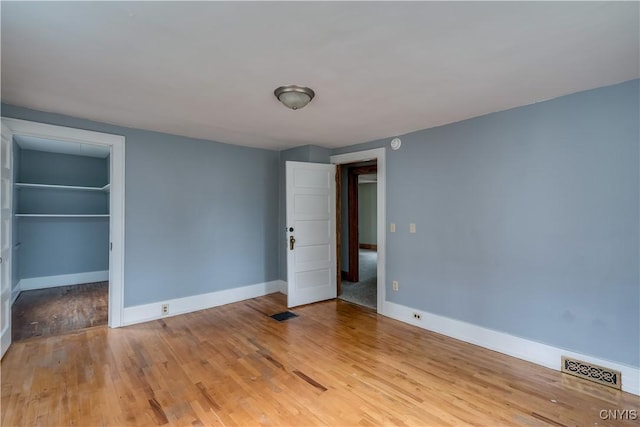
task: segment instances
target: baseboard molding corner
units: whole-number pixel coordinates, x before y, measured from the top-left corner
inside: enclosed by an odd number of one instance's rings
[[[21,292],[22,291],[51,288],[54,287],[76,285],[80,284],[107,281],[109,280],[109,273],[108,269],[103,271],[96,271],[70,274],[28,278],[23,278],[18,282],[18,286]]]
[[[0,333],[0,359],[4,356],[9,347],[11,343],[11,329],[7,327],[5,330]]]
[[[13,305],[19,296],[21,292],[20,282],[18,282],[15,287],[11,292],[11,306],[13,306]]]
[[[415,309],[384,300],[383,315],[418,327],[520,359],[527,361],[558,371],[561,367],[561,356],[567,356],[614,369],[622,372],[622,390],[635,395],[640,395],[640,368],[626,365],[578,353],[561,348],[533,341],[461,321]],[[422,316],[420,320],[414,318],[413,314],[417,312]]]
[[[288,284],[286,281],[282,280],[278,280],[279,284],[279,292],[285,295],[288,295]]]
[[[273,293],[280,292],[284,283],[286,289],[286,282],[279,280],[261,283],[202,294],[134,306],[124,308],[122,325],[126,326],[178,315],[228,304],[262,296]],[[162,314],[161,309],[164,304],[169,304],[169,314]]]

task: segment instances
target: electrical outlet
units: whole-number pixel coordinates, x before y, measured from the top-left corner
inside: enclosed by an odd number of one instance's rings
[[[164,314],[168,314],[169,312],[169,304],[162,304],[161,309],[161,313]]]
[[[415,223],[411,223],[409,227],[410,234],[411,233],[416,233],[416,225]]]
[[[399,286],[398,281],[393,281],[392,283],[392,287],[393,291],[398,291]]]
[[[414,312],[413,314],[413,318],[417,320],[421,320],[421,318],[422,318],[420,313]]]
[[[391,233],[395,233],[396,231],[396,224],[394,223],[390,223],[390,231]]]

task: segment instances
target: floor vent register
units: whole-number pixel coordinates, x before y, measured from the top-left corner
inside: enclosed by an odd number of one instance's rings
[[[299,316],[294,313],[289,311],[285,311],[285,312],[278,313],[270,316],[272,318],[278,321],[283,321],[287,320],[291,318],[297,317]]]
[[[562,356],[561,363],[562,363],[561,370],[563,372],[574,376],[592,381],[617,389],[621,389],[621,372],[586,362],[564,356]]]

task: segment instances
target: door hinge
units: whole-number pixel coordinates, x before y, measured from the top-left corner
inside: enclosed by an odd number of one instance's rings
[[[109,250],[112,251],[113,245],[111,241],[110,244]]]

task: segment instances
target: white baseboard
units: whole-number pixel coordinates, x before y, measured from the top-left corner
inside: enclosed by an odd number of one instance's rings
[[[61,275],[20,279],[17,287],[22,291],[41,289],[63,286],[73,285],[96,282],[105,281],[109,280],[109,270],[98,271]]]
[[[540,343],[457,320],[415,309],[391,302],[384,301],[383,314],[388,317],[457,339],[559,371],[561,367],[561,356],[563,355],[620,371],[622,379],[622,390],[640,396],[640,369],[638,368],[578,353],[561,348]],[[419,313],[421,317],[420,321],[414,318],[413,313]]]
[[[8,326],[5,330],[0,333],[0,359],[2,358],[8,349],[11,343],[11,330]]]
[[[284,282],[280,280],[251,285],[203,294],[129,307],[124,307],[123,325],[129,325],[187,313],[232,303],[273,293],[280,292],[283,287]],[[169,304],[169,314],[162,314],[161,309],[163,304]],[[286,289],[286,282],[284,286]]]
[[[13,305],[20,294],[21,290],[20,285],[19,281],[13,289],[12,288],[11,295],[11,305]]]
[[[279,292],[285,295],[288,295],[288,282],[281,280],[279,280],[280,284],[280,287]]]

